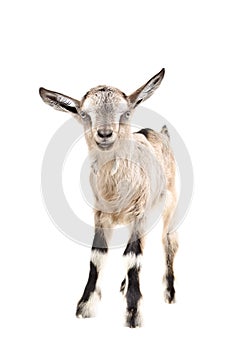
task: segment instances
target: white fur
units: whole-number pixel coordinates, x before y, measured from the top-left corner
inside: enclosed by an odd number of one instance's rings
[[[140,255],[136,256],[134,253],[130,252],[130,253],[124,256],[125,264],[127,271],[132,268],[134,267],[141,268],[142,256]]]
[[[81,311],[79,316],[80,318],[95,317],[97,305],[101,298],[101,293],[99,288],[96,288],[96,290],[90,294],[90,296],[87,302],[84,302],[80,304]]]
[[[93,250],[91,253],[91,262],[96,266],[97,270],[98,273],[102,268],[106,260],[107,256],[107,254],[101,253],[101,252],[97,250]]]

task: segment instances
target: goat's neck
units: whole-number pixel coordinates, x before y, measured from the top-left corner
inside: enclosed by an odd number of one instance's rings
[[[107,163],[112,161],[113,163],[114,161],[113,171],[116,172],[119,162],[120,159],[132,160],[134,155],[134,152],[136,144],[134,139],[133,139],[132,135],[129,135],[129,138],[123,138],[116,141],[116,145],[111,149],[112,150],[106,151],[96,149],[92,149],[90,152],[91,162],[91,167],[96,174],[98,170]]]

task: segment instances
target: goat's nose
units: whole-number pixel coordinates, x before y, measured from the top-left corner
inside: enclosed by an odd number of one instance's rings
[[[113,132],[111,129],[99,129],[98,128],[97,133],[100,138],[110,138],[112,136]]]

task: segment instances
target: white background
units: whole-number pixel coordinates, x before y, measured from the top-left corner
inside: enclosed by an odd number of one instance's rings
[[[0,345],[2,349],[79,349],[142,348],[167,349],[211,349],[216,348],[235,349],[235,224],[235,111],[236,54],[235,49],[235,14],[233,1],[116,1],[22,1],[5,2],[1,11],[1,137],[1,225],[0,262],[1,270],[0,307],[1,329]],[[162,271],[162,254],[160,230],[150,235],[144,267],[144,311],[146,326],[141,329],[130,330],[121,326],[118,286],[115,276],[119,275],[121,251],[113,249],[106,273],[104,285],[105,300],[97,319],[79,320],[74,317],[76,304],[87,278],[89,259],[89,249],[78,245],[63,236],[51,222],[43,206],[40,189],[41,164],[46,147],[53,134],[70,116],[54,111],[43,104],[38,94],[38,87],[42,86],[79,98],[91,87],[104,83],[117,87],[129,94],[162,68],[166,67],[166,76],[160,88],[144,106],[157,111],[172,123],[185,141],[193,162],[195,178],[194,198],[188,216],[179,230],[180,247],[176,263],[177,289],[177,305],[167,305],[163,302],[161,281]],[[78,203],[82,210],[84,203]]]

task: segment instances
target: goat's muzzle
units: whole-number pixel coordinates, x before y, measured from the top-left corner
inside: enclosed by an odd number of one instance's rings
[[[106,140],[112,137],[113,133],[113,130],[112,129],[108,129],[102,128],[104,129],[98,129],[97,132],[98,137],[104,140]]]
[[[115,139],[114,141],[114,137],[113,130],[110,128],[99,128],[98,130],[97,128],[96,141],[96,142],[99,148],[103,150],[107,150],[111,148],[113,146]]]

